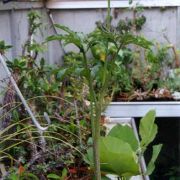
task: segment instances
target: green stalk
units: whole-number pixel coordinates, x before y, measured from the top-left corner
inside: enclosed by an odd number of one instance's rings
[[[101,180],[101,176],[100,163],[100,147],[99,143],[100,139],[100,125],[101,111],[100,106],[99,108],[96,104],[95,107],[92,109],[93,113],[94,113],[95,110],[95,114],[92,115],[91,119],[92,125],[93,141],[93,153],[94,161],[95,175],[95,179],[97,180]]]
[[[108,12],[107,17],[107,26],[108,30],[110,30],[111,22],[111,16],[110,12],[111,14],[110,4],[110,0],[108,0],[108,7],[107,14]]]
[[[92,132],[93,146],[93,157],[94,161],[95,177],[96,180],[101,180],[100,160],[100,153],[99,155],[100,149],[99,145],[100,135],[100,127],[101,109],[101,105],[99,106],[93,86],[93,82],[92,80],[91,73],[88,67],[87,59],[85,51],[82,51],[84,59],[84,64],[87,74],[86,73],[86,78],[88,82],[90,97],[90,103],[91,111],[90,109],[91,123]]]

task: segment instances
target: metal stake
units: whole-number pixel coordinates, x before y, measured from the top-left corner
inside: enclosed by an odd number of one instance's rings
[[[24,104],[25,109],[28,113],[32,120],[34,124],[38,129],[40,131],[44,131],[48,129],[48,127],[50,124],[51,123],[49,118],[47,114],[48,113],[44,113],[44,117],[48,124],[48,126],[46,127],[42,127],[38,121],[35,117],[29,106],[26,101],[18,87],[15,80],[14,79],[6,64],[6,63],[1,54],[0,55],[0,61],[2,64],[5,70],[6,71],[9,78],[17,93],[19,97],[22,102],[23,106]]]

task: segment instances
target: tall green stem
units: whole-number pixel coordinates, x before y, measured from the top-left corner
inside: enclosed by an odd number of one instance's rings
[[[110,30],[111,22],[111,16],[110,12],[111,14],[110,4],[110,0],[108,0],[108,9],[107,13],[108,11],[107,18],[107,26],[108,30]]]
[[[101,104],[98,103],[95,92],[93,87],[93,83],[90,70],[89,71],[87,60],[86,53],[83,51],[82,51],[84,59],[84,64],[86,71],[86,78],[88,82],[90,95],[91,111],[90,109],[91,119],[92,134],[93,142],[93,154],[94,160],[95,176],[96,180],[101,180],[100,162],[100,149],[99,145],[100,135],[100,127],[101,109]]]
[[[100,139],[100,124],[101,112],[101,108],[96,105],[95,109],[96,113],[95,111],[94,124],[94,137],[93,144],[94,154],[93,152],[94,156],[94,160],[95,170],[95,174],[96,180],[101,180],[100,162],[100,147],[99,143]]]

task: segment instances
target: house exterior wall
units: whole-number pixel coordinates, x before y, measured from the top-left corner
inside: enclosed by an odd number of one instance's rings
[[[39,33],[39,34],[34,37],[40,40],[38,41],[43,41],[45,37],[54,33],[52,25],[42,4],[33,3],[29,3],[21,4],[21,2],[17,4],[8,3],[4,5],[1,1],[0,4],[0,40],[4,40],[8,44],[13,45],[13,48],[7,53],[7,57],[11,59],[20,55],[21,55],[23,45],[27,39],[28,33],[28,28],[27,13],[32,9],[36,9],[42,16],[43,27]],[[171,43],[175,44],[176,46],[180,48],[180,32],[178,29],[180,25],[180,7],[170,7],[160,8],[154,7],[156,8],[146,8],[143,13],[146,17],[147,21],[140,33],[147,37],[149,39],[164,43],[167,43],[163,35],[167,36]],[[67,26],[76,31],[87,33],[91,32],[95,27],[95,22],[105,20],[106,14],[106,9],[96,9],[92,8],[90,9],[54,9],[50,10],[55,23],[60,23]],[[47,47],[48,51],[44,55],[49,63],[54,63],[61,64],[62,59],[63,51],[58,42],[52,42]],[[111,12],[113,16],[116,11],[117,18],[113,20],[113,24],[117,23],[119,19],[123,19],[127,17],[131,18],[133,16],[132,12],[126,9],[122,8],[112,8]],[[66,51],[72,48],[69,47],[64,49]]]

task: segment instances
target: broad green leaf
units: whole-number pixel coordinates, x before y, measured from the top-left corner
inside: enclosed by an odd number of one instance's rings
[[[138,159],[135,153],[129,144],[115,137],[108,136],[106,137],[102,137],[100,140],[100,158],[101,168],[101,172],[109,174],[115,174],[120,176],[129,177],[140,174],[139,170]],[[89,148],[85,157],[85,161],[93,168],[93,149]]]
[[[55,174],[49,174],[48,173],[47,178],[52,179],[56,179],[60,180],[61,177]]]
[[[154,123],[155,119],[155,110],[151,110],[141,119],[140,124],[139,131],[141,138],[141,144],[140,142],[141,147],[145,147],[154,140],[155,137],[157,133],[157,125]]]
[[[135,152],[138,148],[138,141],[136,137],[135,136],[133,129],[127,125],[124,126],[119,124],[115,126],[114,126],[108,134],[108,136],[112,136],[117,138],[123,140],[123,141],[128,143]]]
[[[149,163],[148,162],[147,170],[145,174],[149,175],[152,174],[153,170],[154,172],[155,166],[155,162],[161,150],[162,146],[162,144],[158,144],[160,145],[155,145],[153,146],[153,150],[152,157]]]
[[[100,154],[101,170],[108,173],[112,174],[116,174],[120,176],[125,176],[129,177],[130,176],[139,174],[139,167],[137,161],[137,157],[135,153],[129,144],[115,137],[108,136],[106,137],[102,137],[100,140]]]

